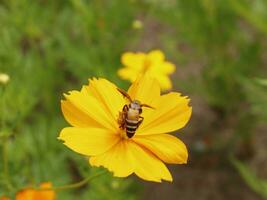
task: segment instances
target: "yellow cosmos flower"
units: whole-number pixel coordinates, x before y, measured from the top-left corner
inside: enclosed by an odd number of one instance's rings
[[[125,67],[118,70],[118,75],[122,78],[126,80],[131,80],[129,81],[134,82],[139,75],[147,73],[158,81],[162,90],[168,90],[172,88],[172,83],[169,77],[170,74],[174,73],[175,69],[175,65],[167,61],[165,61],[165,57],[162,51],[158,50],[153,50],[146,54],[141,52],[134,53],[132,52],[127,52],[122,55],[121,60],[121,61],[124,66]]]
[[[16,198],[16,200],[54,200],[56,199],[55,194],[56,193],[52,190],[42,190],[26,189],[17,193]],[[45,182],[40,185],[40,188],[44,189],[53,187],[51,186],[53,185],[49,182]]]
[[[128,93],[132,100],[137,100],[144,104],[150,105],[154,108],[143,107],[143,111],[141,115],[144,119],[136,131],[133,137],[127,137],[125,129],[120,128],[119,118],[124,106],[130,104],[129,100],[120,93],[115,85],[105,79],[95,79],[89,80],[89,85],[83,86],[80,91],[71,91],[65,95],[66,100],[62,100],[61,104],[63,113],[65,118],[72,126],[63,129],[60,134],[59,139],[63,140],[65,145],[76,152],[89,157],[89,163],[93,166],[103,166],[113,173],[117,177],[126,177],[134,173],[141,178],[150,181],[160,182],[162,180],[172,181],[172,176],[164,163],[177,164],[183,164],[187,162],[188,156],[187,148],[183,142],[172,135],[166,133],[174,131],[184,127],[190,118],[192,109],[188,105],[189,99],[176,92],[172,92],[164,95],[160,95],[160,88],[157,81],[146,75],[139,78],[129,88]]]

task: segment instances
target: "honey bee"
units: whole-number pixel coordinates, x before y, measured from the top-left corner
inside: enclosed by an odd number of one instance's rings
[[[120,126],[119,127],[120,129],[125,130],[128,137],[128,138],[132,138],[134,135],[138,127],[140,126],[144,119],[144,117],[140,116],[142,112],[142,107],[146,107],[154,109],[154,108],[146,104],[142,104],[140,101],[136,100],[132,100],[128,93],[125,91],[119,88],[116,89],[125,97],[131,102],[127,105],[124,105],[124,106],[122,110],[119,114],[118,122]]]

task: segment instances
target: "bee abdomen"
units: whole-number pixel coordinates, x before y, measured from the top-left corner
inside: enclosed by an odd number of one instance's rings
[[[135,132],[138,127],[139,122],[138,121],[130,120],[126,119],[126,133],[129,138],[133,137],[135,133]]]

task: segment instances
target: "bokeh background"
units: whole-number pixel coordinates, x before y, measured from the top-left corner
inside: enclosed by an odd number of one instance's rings
[[[10,75],[10,81],[5,85],[0,85],[0,114],[1,150],[6,146],[10,178],[13,187],[21,188],[26,185],[49,181],[56,185],[62,185],[80,180],[98,171],[89,167],[85,158],[67,149],[57,138],[59,132],[66,124],[60,110],[60,100],[64,92],[74,89],[79,89],[81,85],[87,83],[87,79],[94,76],[107,78],[123,88],[128,88],[129,82],[120,80],[116,71],[121,67],[120,56],[124,51],[148,51],[154,49],[162,49],[168,60],[176,64],[177,68],[172,77],[174,89],[190,97],[193,108],[193,115],[188,125],[176,134],[188,145],[190,153],[189,164],[181,166],[175,165],[169,166],[175,182],[158,184],[142,181],[134,177],[123,179],[114,178],[109,174],[99,177],[80,189],[58,192],[57,197],[61,200],[86,199],[103,200],[143,200],[171,200],[180,199],[187,200],[226,199],[261,200],[267,197],[267,66],[267,2],[263,0],[141,0],[56,0],[0,0],[0,72]],[[9,194],[10,190],[3,172],[4,168],[1,153],[0,170],[0,195]]]

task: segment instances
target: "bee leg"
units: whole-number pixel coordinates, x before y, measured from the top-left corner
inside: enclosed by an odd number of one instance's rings
[[[127,111],[129,110],[128,105],[124,105],[123,110],[123,111],[119,113],[119,118],[118,123],[120,124],[119,128],[121,129],[125,129],[126,127],[126,119]]]
[[[140,120],[138,122],[138,128],[140,126],[144,119],[144,117],[140,116],[139,115]]]
[[[120,129],[124,129],[125,125],[125,116],[123,112],[119,112],[119,116],[118,121],[119,127]]]
[[[127,112],[129,109],[128,105],[124,105],[123,110],[123,112]]]

